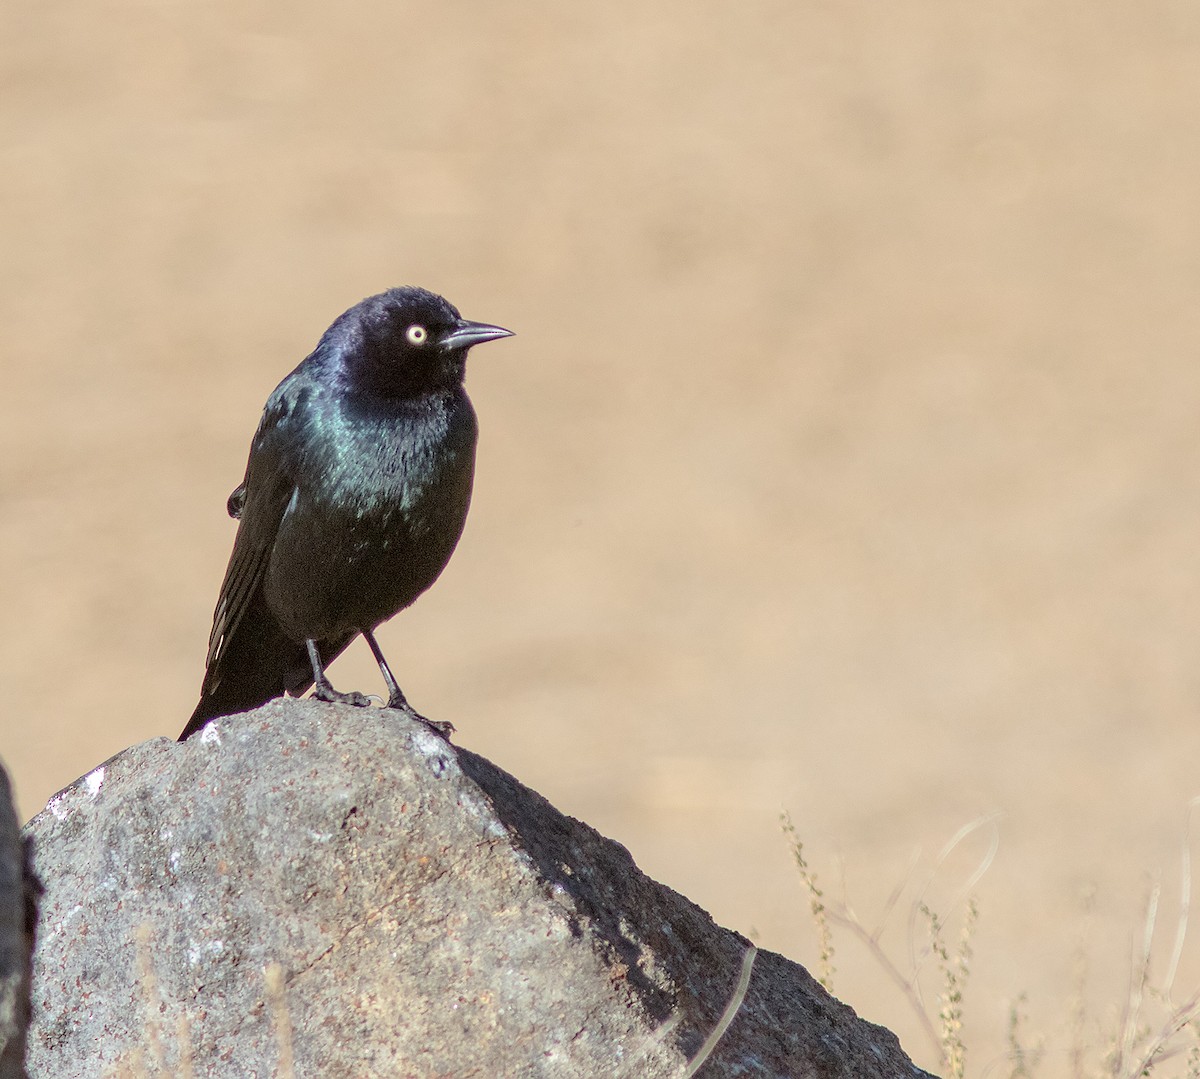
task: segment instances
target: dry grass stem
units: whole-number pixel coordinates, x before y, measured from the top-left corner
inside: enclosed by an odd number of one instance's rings
[[[278,1079],[294,1079],[293,1042],[293,1032],[285,995],[285,980],[282,966],[277,962],[272,962],[263,970],[267,993],[267,1002],[274,1024],[279,1051]]]
[[[644,1042],[624,1063],[618,1073],[619,1077],[637,1077],[643,1074],[643,1059],[650,1054],[654,1047],[662,1043],[681,1022],[683,1017],[681,1012],[675,1011],[669,1018],[647,1035]]]
[[[1007,1054],[1010,1066],[1007,1079],[1031,1079],[1042,1058],[1042,1048],[1039,1043],[1030,1048],[1022,1044],[1022,1033],[1025,1022],[1024,1007],[1027,1002],[1026,996],[1022,994],[1010,1005],[1008,1027],[1006,1032]]]
[[[179,1047],[179,1060],[178,1079],[193,1079],[194,1071],[190,1021],[186,1015],[182,1014],[178,1017],[176,1028],[176,1034]]]
[[[823,894],[803,855],[803,844],[797,834],[791,816],[785,812],[781,817],[782,827],[790,843],[797,869],[809,896],[810,910],[813,922],[817,930],[819,945],[818,981],[827,991],[832,992],[835,969],[833,963],[834,951],[831,932]]]
[[[961,1035],[963,1018],[962,1001],[972,956],[971,939],[977,918],[977,905],[970,899],[956,952],[952,958],[944,940],[944,926],[937,913],[922,902],[920,909],[928,923],[930,946],[942,977],[942,990],[939,997],[939,1038],[942,1057],[951,1079],[964,1079],[966,1048]]]
[[[744,1000],[749,987],[753,966],[759,950],[751,943],[744,953],[738,982],[730,999],[717,1023],[683,1073],[684,1079],[692,1079],[708,1059],[734,1019]]]
[[[843,872],[840,901],[827,901],[803,855],[803,846],[788,813],[780,817],[798,869],[810,899],[810,909],[819,934],[822,968],[820,981],[828,990],[833,970],[831,962],[834,950],[830,927],[832,922],[848,930],[864,947],[904,997],[928,1039],[931,1047],[947,1062],[946,1015],[941,1015],[939,1030],[924,999],[919,977],[923,964],[937,949],[927,933],[919,932],[918,921],[932,912],[923,897],[947,860],[961,844],[980,829],[989,826],[993,829],[987,850],[958,891],[957,906],[990,868],[999,846],[996,814],[982,817],[961,827],[942,848],[927,879],[916,888],[917,896],[910,905],[908,923],[909,970],[902,970],[882,945],[882,935],[902,895],[912,887],[921,854],[917,850],[904,877],[888,895],[880,918],[872,929],[860,918],[849,901]],[[959,981],[964,982],[970,958],[970,939],[978,912],[973,900],[969,900],[960,948],[953,962],[943,944],[946,966]],[[940,933],[941,921],[935,921]]]
[[[135,943],[140,984],[146,1005],[146,1038],[149,1049],[151,1064],[157,1075],[167,1076],[164,1048],[161,1033],[161,1007],[156,976],[151,958],[151,948],[153,941],[153,930],[147,922],[137,928]]]
[[[1177,924],[1174,944],[1164,980],[1163,989],[1166,999],[1170,1002],[1187,935],[1191,898],[1191,850],[1193,812],[1200,803],[1200,798],[1194,798],[1189,802],[1185,821],[1184,838],[1181,848],[1179,919]]]

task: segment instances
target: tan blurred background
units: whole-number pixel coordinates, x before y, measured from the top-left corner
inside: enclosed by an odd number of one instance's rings
[[[460,550],[436,588],[380,635],[411,700],[562,808],[626,844],[644,869],[767,946],[815,966],[816,940],[776,817],[788,808],[830,893],[844,861],[851,901],[871,921],[920,848],[917,881],[961,824],[992,813],[1000,852],[976,891],[982,909],[966,1006],[971,1073],[997,1067],[1009,1001],[1021,992],[1061,1074],[1081,934],[1087,930],[1089,1041],[1098,1051],[1126,992],[1130,945],[1149,886],[1161,876],[1160,955],[1177,920],[1178,859],[1200,756],[1200,8],[1171,0],[1029,3],[513,3],[277,5],[215,2],[7,5],[0,40],[0,315],[5,343],[0,425],[1,748],[28,816],[57,788],[134,741],[177,734],[195,702],[213,604],[234,531],[224,511],[265,396],[346,306],[391,284],[420,283],[520,336],[473,355],[468,384],[483,425],[475,504]],[[919,1061],[937,1060],[885,975],[841,936],[835,991],[869,1018],[895,1027]],[[928,895],[945,909],[993,833],[980,828],[938,875]],[[378,690],[368,652],[359,646],[333,669],[335,685]],[[1188,948],[1179,990],[1200,985],[1200,939]],[[884,941],[904,960],[906,897]]]

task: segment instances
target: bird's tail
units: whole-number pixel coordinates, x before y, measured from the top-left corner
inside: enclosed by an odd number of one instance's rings
[[[206,673],[200,700],[178,740],[183,741],[199,731],[213,718],[252,710],[272,699],[287,694],[300,697],[313,683],[313,674],[305,643],[296,642],[287,637],[272,617],[264,611],[257,617],[246,617],[238,625],[235,639],[224,648],[215,663]],[[357,634],[350,634],[334,640],[318,642],[318,649],[326,666],[346,648]]]
[[[276,622],[264,610],[259,617],[250,617],[251,612],[239,623],[233,640],[227,642],[220,655],[206,672],[200,700],[178,740],[183,741],[200,730],[213,718],[251,710],[288,691],[302,693],[312,676],[305,646],[287,638]]]

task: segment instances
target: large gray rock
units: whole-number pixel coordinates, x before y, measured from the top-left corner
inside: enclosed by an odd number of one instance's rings
[[[122,1068],[149,1075],[355,1077],[678,1077],[727,1010],[749,942],[715,925],[703,910],[639,872],[623,848],[567,816],[482,758],[452,746],[397,712],[278,700],[251,714],[221,720],[185,744],[160,739],[131,748],[54,798],[30,826],[45,892],[36,960],[29,1068],[35,1079],[110,1075]],[[775,954],[758,953],[747,994],[700,1076],[918,1076],[891,1033],[865,1022],[822,990],[801,967]]]

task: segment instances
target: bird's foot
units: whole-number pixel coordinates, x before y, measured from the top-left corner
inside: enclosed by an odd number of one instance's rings
[[[402,695],[397,696],[393,695],[387,703],[386,707],[401,711],[413,719],[427,726],[448,742],[456,729],[452,723],[431,720],[417,712]]]
[[[314,687],[313,698],[325,702],[347,704],[357,707],[369,707],[371,698],[361,692],[355,691],[342,693],[335,690],[329,683],[319,683]]]

